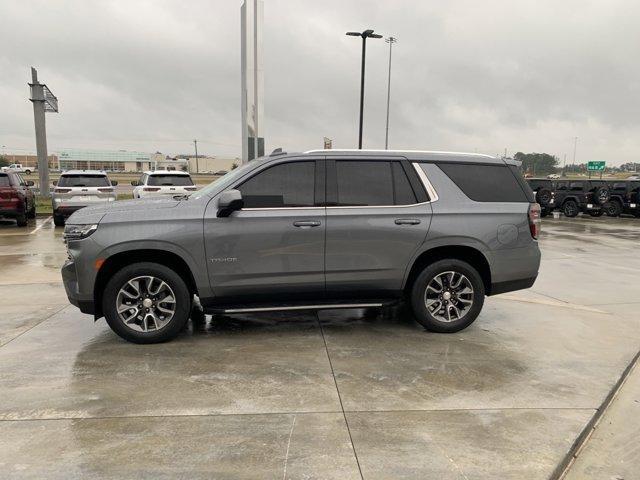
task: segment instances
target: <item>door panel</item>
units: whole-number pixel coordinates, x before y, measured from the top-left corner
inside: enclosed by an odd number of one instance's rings
[[[327,296],[366,297],[395,294],[400,290],[408,263],[426,237],[431,222],[431,205],[426,202],[426,191],[417,191],[418,184],[423,189],[409,163],[383,158],[371,158],[364,162],[341,159],[327,164],[327,206],[326,267]]]
[[[226,218],[217,218],[217,200],[210,201],[205,217],[204,229],[210,284],[218,301],[267,302],[324,298],[325,291],[324,259],[325,253],[326,211],[324,205],[324,182],[325,170],[323,161],[307,160],[303,161],[286,161],[269,165],[241,183],[230,187],[240,189],[245,200],[245,207]]]

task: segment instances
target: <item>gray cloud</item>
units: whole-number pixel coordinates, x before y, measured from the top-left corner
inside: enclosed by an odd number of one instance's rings
[[[640,42],[640,4],[632,0],[596,1],[455,1],[265,0],[265,118],[268,149],[282,146],[292,151],[321,147],[323,135],[331,137],[337,147],[354,147],[357,137],[360,41],[344,36],[345,31],[370,27],[386,35],[397,35],[392,82],[391,146],[395,148],[468,150],[491,153],[517,149],[572,156],[573,136],[579,136],[578,160],[603,159],[615,163],[637,160],[640,135],[637,113],[640,109],[640,69],[633,55]],[[72,147],[155,150],[173,153],[191,151],[191,140],[197,137],[206,153],[239,154],[240,134],[240,0],[52,1],[6,0],[0,4],[0,101],[0,143],[11,149],[34,150],[32,112],[26,84],[32,64],[61,100],[61,113],[47,117],[50,149]],[[376,149],[384,145],[387,45],[380,39],[368,43],[365,146]]]

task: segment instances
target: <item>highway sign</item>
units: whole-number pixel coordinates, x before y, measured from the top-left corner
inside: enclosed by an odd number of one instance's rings
[[[606,162],[604,161],[589,161],[587,165],[587,170],[590,171],[604,171]]]

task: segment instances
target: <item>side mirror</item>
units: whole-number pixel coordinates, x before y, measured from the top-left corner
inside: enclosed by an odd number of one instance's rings
[[[230,216],[233,211],[239,210],[244,207],[244,202],[240,191],[235,189],[231,189],[223,192],[220,196],[218,203],[218,217],[226,217]]]
[[[32,181],[27,181],[26,184],[28,187],[32,187],[34,186],[34,182]]]
[[[53,186],[57,186],[58,182],[56,181],[51,182],[53,183]]]
[[[111,183],[112,186],[116,186],[118,185],[118,181],[114,180],[112,180]]]
[[[139,182],[134,180],[135,181],[131,181],[131,185],[135,187],[138,186],[139,186]]]

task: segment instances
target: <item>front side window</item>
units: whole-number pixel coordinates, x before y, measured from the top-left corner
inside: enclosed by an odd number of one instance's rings
[[[293,162],[281,164],[265,169],[243,183],[238,188],[242,194],[245,208],[270,208],[311,207],[315,205],[315,161],[306,161],[304,162]]]
[[[65,175],[61,176],[58,182],[58,187],[109,187],[110,185],[108,178],[104,175],[95,175],[80,174],[76,175]]]

